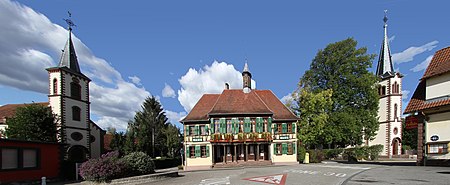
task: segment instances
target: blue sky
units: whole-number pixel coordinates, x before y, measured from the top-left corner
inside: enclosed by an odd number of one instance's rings
[[[73,20],[77,26],[74,30],[76,48],[82,72],[91,78],[92,119],[103,127],[112,126],[122,129],[126,128],[126,121],[131,118],[146,96],[153,95],[159,98],[172,122],[176,122],[188,112],[203,93],[220,93],[226,81],[230,83],[232,88],[241,88],[240,73],[247,58],[257,89],[270,89],[281,99],[294,90],[299,79],[308,68],[317,51],[330,43],[352,37],[357,40],[360,47],[367,47],[369,53],[378,54],[383,36],[383,10],[388,9],[388,34],[391,39],[390,45],[395,69],[403,73],[404,107],[412,94],[429,60],[436,50],[449,46],[448,35],[450,28],[447,23],[449,2],[445,1],[306,1],[161,1],[67,1],[54,0],[44,1],[21,0],[17,1],[1,0],[0,5],[0,67],[0,104],[47,101],[47,81],[45,68],[56,65],[67,38],[66,25],[62,18],[67,18],[67,10],[71,11]]]

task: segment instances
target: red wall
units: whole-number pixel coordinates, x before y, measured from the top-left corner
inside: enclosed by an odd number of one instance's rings
[[[38,142],[18,141],[12,140],[0,139],[0,147],[31,148],[38,148],[40,151],[39,159],[40,161],[39,165],[41,165],[36,169],[24,169],[12,170],[4,171],[0,170],[0,184],[9,182],[26,181],[39,180],[44,176],[48,179],[58,177],[59,173],[60,165],[60,144],[54,143],[42,143]]]

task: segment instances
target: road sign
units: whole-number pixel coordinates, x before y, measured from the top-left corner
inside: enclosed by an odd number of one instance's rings
[[[286,181],[287,174],[277,174],[273,175],[261,176],[256,177],[252,177],[243,179],[243,180],[247,180],[249,181],[265,183],[270,184],[280,185],[284,185]]]

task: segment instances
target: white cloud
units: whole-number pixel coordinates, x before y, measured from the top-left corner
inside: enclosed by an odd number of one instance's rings
[[[235,69],[233,65],[225,62],[214,61],[210,66],[206,65],[201,69],[197,70],[192,68],[189,69],[187,73],[180,78],[179,81],[181,88],[178,92],[178,99],[180,103],[184,108],[186,112],[189,112],[201,97],[203,94],[208,93],[210,94],[215,93],[217,94],[222,92],[225,86],[225,82],[229,84],[231,89],[242,89],[243,84],[241,72]],[[252,82],[252,88],[255,89],[256,83],[253,79]]]
[[[167,98],[168,97],[175,98],[176,96],[175,92],[171,86],[166,83],[164,88],[162,90],[162,96]]]
[[[428,56],[425,60],[418,64],[414,67],[410,69],[411,71],[416,72],[422,71],[426,69],[431,61],[433,57],[433,55],[429,55],[431,56]]]
[[[180,128],[182,128],[181,123],[180,125],[180,120],[181,120],[188,114],[185,112],[175,112],[167,110],[165,110],[166,115],[169,120],[169,122],[175,125]]]
[[[388,38],[388,42],[390,43],[394,40],[396,36],[394,34],[392,37]]]
[[[284,104],[289,103],[293,101],[293,98],[291,93],[288,94],[284,96],[280,99]]]
[[[0,67],[0,85],[3,85],[29,91],[39,92],[44,94],[48,94],[48,75],[45,68],[55,66],[58,64],[62,49],[67,40],[68,34],[67,30],[60,26],[51,22],[45,15],[39,13],[28,7],[15,2],[5,0],[0,2]],[[104,59],[96,57],[85,44],[74,35],[73,40],[82,72],[93,80],[90,84],[90,91],[91,109],[93,114],[100,119],[95,121],[102,127],[113,126],[119,129],[126,129],[127,121],[133,117],[135,111],[139,110],[141,102],[151,94],[142,87],[141,88],[132,83],[126,82],[118,71],[109,63]]]
[[[133,83],[137,85],[143,85],[141,83],[141,79],[139,77],[135,76],[132,76],[128,77],[132,82]]]
[[[408,48],[402,52],[393,54],[392,57],[393,61],[398,64],[412,61],[416,55],[418,55],[427,51],[430,51],[436,47],[439,42],[437,41],[433,41],[418,47],[413,46]]]
[[[409,90],[402,90],[402,100],[407,100],[410,92]]]

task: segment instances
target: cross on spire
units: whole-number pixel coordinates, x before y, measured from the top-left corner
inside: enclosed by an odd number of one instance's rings
[[[68,29],[71,30],[73,29],[71,28],[76,26],[72,20],[71,21],[71,17],[72,13],[71,15],[70,11],[68,11],[68,16],[70,16],[66,19],[62,19],[67,23],[68,27]]]

